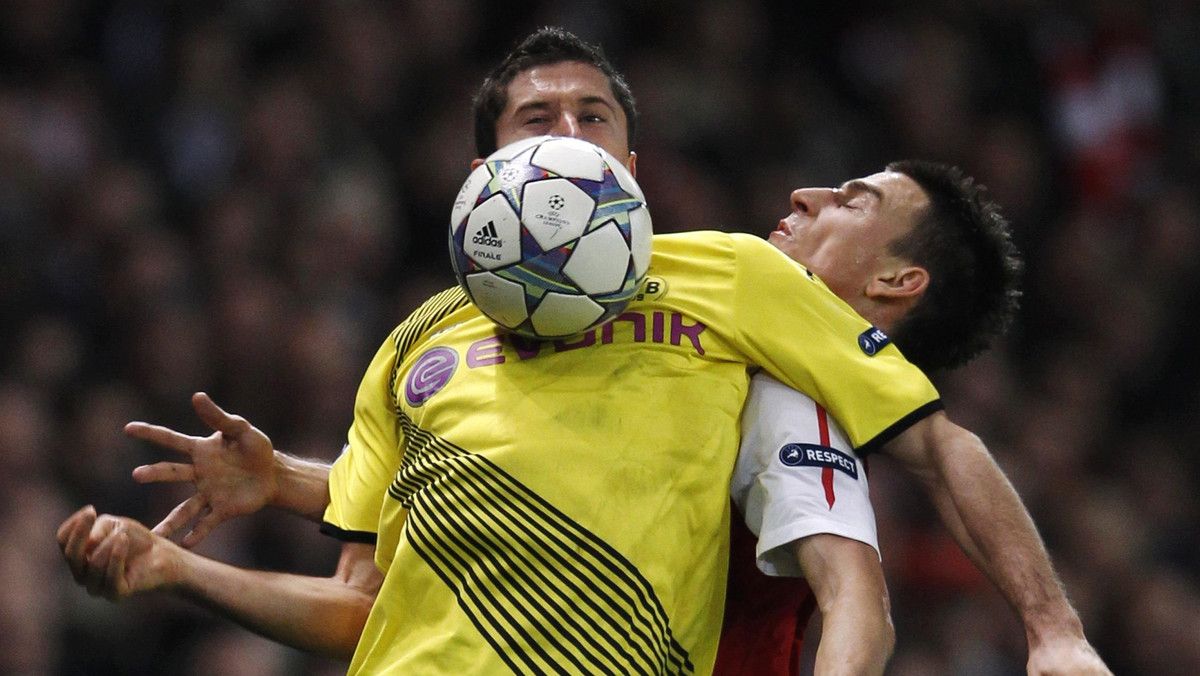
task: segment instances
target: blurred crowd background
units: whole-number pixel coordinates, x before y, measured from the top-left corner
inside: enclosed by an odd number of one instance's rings
[[[961,372],[937,377],[951,416],[984,437],[1030,507],[1093,642],[1118,674],[1200,674],[1200,505],[1198,501],[1200,274],[1200,6],[1191,0],[959,0],[817,3],[705,0],[320,2],[304,1],[0,0],[0,674],[336,675],[344,666],[277,647],[185,603],[150,594],[114,606],[75,587],[53,541],[58,522],[84,503],[156,524],[186,491],[133,483],[130,469],[168,455],[122,436],[124,422],[143,419],[203,435],[188,398],[201,389],[263,428],[281,449],[331,460],[343,444],[357,381],[379,342],[426,295],[453,283],[444,243],[450,204],[474,157],[468,99],[484,74],[513,43],[541,24],[559,24],[602,46],[631,82],[642,112],[638,170],[659,232],[711,228],[767,234],[787,211],[791,187],[835,184],[908,156],[959,163],[1006,206],[1029,264],[1021,320],[1005,343]],[[871,473],[899,643],[889,674],[1024,674],[1025,638],[1013,613],[949,541],[917,487],[882,459]],[[271,511],[226,523],[199,550],[237,565],[328,574],[339,547],[309,524]]]

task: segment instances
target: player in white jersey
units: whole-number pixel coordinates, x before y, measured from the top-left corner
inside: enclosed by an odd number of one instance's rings
[[[789,387],[764,372],[753,377],[742,420],[742,439],[730,488],[731,496],[751,532],[757,537],[756,556],[758,569],[770,576],[803,577],[793,545],[802,538],[825,533],[855,540],[879,551],[874,513],[870,499],[866,467],[836,421],[814,399]]]
[[[762,372],[752,378],[741,423],[742,438],[730,488],[731,497],[746,526],[736,524],[731,542],[730,571],[725,620],[716,674],[792,675],[800,669],[805,631],[814,608],[821,604],[826,626],[816,652],[817,673],[840,666],[861,673],[881,673],[894,642],[887,591],[879,563],[880,555],[866,465],[836,420],[819,403]],[[838,611],[831,612],[829,604],[840,603]]]

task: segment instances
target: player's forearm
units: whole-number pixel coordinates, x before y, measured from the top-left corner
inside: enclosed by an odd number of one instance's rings
[[[981,445],[971,453],[949,459],[947,488],[968,533],[976,546],[985,572],[997,585],[1022,618],[1031,643],[1035,644],[1046,634],[1067,633],[1082,636],[1082,627],[1063,590],[1035,525],[1015,490],[986,450]]]
[[[221,615],[262,636],[310,653],[345,659],[352,657],[375,596],[367,590],[357,589],[336,578],[319,578],[238,568],[184,551],[178,582],[170,587],[173,592]]]
[[[988,562],[979,548],[963,520],[949,486],[942,480],[940,475],[935,474],[924,482],[926,492],[937,510],[943,525],[952,536],[963,552],[980,570],[986,570]]]
[[[1035,646],[1043,640],[1069,635],[1083,637],[1082,627],[1061,586],[1037,529],[1016,491],[983,444],[975,435],[944,420],[934,436],[929,468],[918,472],[948,527],[964,550],[999,589],[1021,618],[1031,646]]]
[[[320,524],[329,501],[328,485],[330,465],[319,461],[302,459],[275,450],[275,471],[278,482],[278,489],[271,501],[272,505]]]
[[[852,593],[822,606],[822,623],[821,638],[815,658],[814,676],[861,676],[882,674],[894,647],[894,631],[886,611],[880,612],[881,598],[857,593]]]
[[[821,638],[816,655],[815,676],[855,676],[882,674],[894,646],[894,630],[891,623],[887,590],[876,550],[868,544],[831,534],[817,534],[799,540],[796,544],[797,561],[815,596],[823,618]]]

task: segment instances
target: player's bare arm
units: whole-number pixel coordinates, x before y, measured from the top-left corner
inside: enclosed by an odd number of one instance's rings
[[[215,432],[207,437],[185,435],[165,427],[132,421],[125,428],[126,434],[178,452],[188,457],[190,462],[161,462],[134,468],[132,477],[139,482],[191,482],[197,492],[181,503],[153,529],[153,533],[169,537],[190,523],[192,527],[182,540],[184,547],[195,546],[220,523],[235,516],[252,513],[267,505],[275,506],[316,522],[320,521],[328,499],[328,465],[318,461],[305,460],[276,451],[268,437],[242,417],[224,412],[206,393],[195,393],[191,400],[199,418]]]
[[[330,579],[241,569],[197,555],[154,533],[134,519],[98,514],[90,505],[76,512],[61,525],[57,535],[59,545],[76,581],[93,595],[118,602],[136,593],[159,590],[185,598],[214,611],[263,636],[308,652],[347,659],[352,655],[383,578],[374,564],[374,545],[352,543],[344,545],[336,572]]]
[[[817,534],[800,540],[795,544],[798,563],[815,595],[822,614],[822,630],[814,667],[815,676],[867,675],[882,674],[894,648],[895,632],[891,620],[888,594],[876,550],[866,543],[832,534]]]
[[[1055,573],[1048,554],[1032,520],[1016,492],[980,438],[949,420],[941,411],[917,423],[884,447],[883,451],[898,460],[921,481],[946,524],[964,551],[999,589],[1018,614],[1026,631],[1030,655],[1027,667],[1030,674],[1111,674],[1084,636],[1082,626]]]

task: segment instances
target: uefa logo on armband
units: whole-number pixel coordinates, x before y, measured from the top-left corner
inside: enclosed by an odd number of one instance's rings
[[[881,330],[875,327],[872,327],[858,336],[858,343],[860,348],[867,356],[873,356],[886,346],[891,342],[890,338]]]

